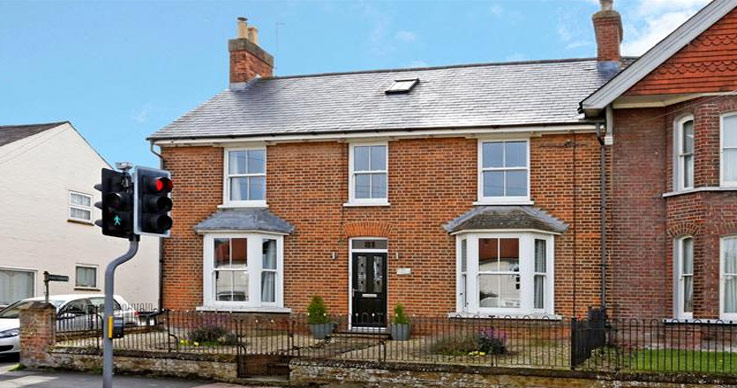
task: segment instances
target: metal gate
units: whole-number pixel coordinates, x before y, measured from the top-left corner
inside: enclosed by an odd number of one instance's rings
[[[607,326],[605,314],[602,310],[593,309],[588,311],[588,319],[578,321],[575,317],[571,321],[571,330],[570,359],[571,369],[574,369],[588,360],[592,355],[593,351],[606,345],[607,331]]]

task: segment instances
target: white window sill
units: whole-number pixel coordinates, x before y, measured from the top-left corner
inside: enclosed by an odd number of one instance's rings
[[[737,187],[723,186],[718,187],[701,187],[681,190],[662,194],[662,197],[665,198],[671,197],[688,194],[703,192],[724,192],[737,191]]]
[[[449,318],[467,318],[486,319],[490,318],[499,319],[512,319],[535,320],[563,320],[562,316],[554,314],[535,313],[523,314],[518,313],[516,314],[505,314],[483,313],[479,313],[477,314],[469,312],[452,312],[447,314]]]
[[[692,319],[694,318],[684,319],[671,318],[669,319],[663,319],[662,323],[669,324],[700,324],[723,325],[737,325],[737,321],[725,319]]]
[[[293,309],[289,308],[270,306],[244,306],[224,305],[222,306],[210,305],[196,307],[196,311],[221,312],[233,312],[256,313],[291,313]]]
[[[388,207],[392,205],[388,202],[348,202],[343,204],[344,207]]]
[[[218,209],[226,209],[249,208],[268,208],[268,204],[264,201],[252,201],[254,202],[240,203],[230,203],[218,205]]]
[[[497,200],[486,199],[474,202],[473,201],[473,206],[480,206],[503,205],[534,205],[534,201],[527,199],[522,200],[508,199],[499,199]]]
[[[88,225],[94,225],[94,222],[90,220],[79,219],[73,218],[68,218],[67,220],[68,222],[81,224]]]

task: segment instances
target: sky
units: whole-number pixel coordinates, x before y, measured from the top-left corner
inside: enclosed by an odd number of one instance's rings
[[[367,1],[14,1],[0,0],[0,125],[70,121],[109,163],[124,161],[157,168],[159,160],[150,153],[146,137],[228,87],[228,61],[227,40],[236,36],[236,17],[244,16],[259,29],[261,47],[275,56],[275,75],[286,75],[526,60],[593,57],[596,51],[591,15],[600,8],[598,0]],[[615,7],[622,15],[624,27],[623,54],[641,55],[706,4],[710,0],[615,0]]]

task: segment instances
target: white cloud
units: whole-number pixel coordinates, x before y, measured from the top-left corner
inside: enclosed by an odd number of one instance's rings
[[[132,118],[133,120],[139,123],[144,123],[148,120],[150,112],[151,112],[151,105],[149,104],[145,104],[145,105],[141,107],[138,111],[134,112],[133,111]]]
[[[711,0],[638,0],[638,4],[633,12],[624,12],[623,19],[625,23],[625,31],[622,51],[624,55],[641,55],[655,45],[687,20]]]
[[[414,68],[429,67],[429,64],[422,60],[413,60],[415,61],[411,61],[407,66],[407,67]]]
[[[396,39],[402,42],[409,43],[416,41],[417,37],[417,36],[414,32],[406,31],[398,31],[395,35],[395,39]]]
[[[500,16],[504,11],[504,10],[502,6],[498,4],[493,4],[489,9],[490,14],[493,16]]]

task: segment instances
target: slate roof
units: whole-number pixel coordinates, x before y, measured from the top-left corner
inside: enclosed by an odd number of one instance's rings
[[[57,122],[53,123],[36,124],[24,125],[14,125],[0,126],[0,146],[8,144],[39,133],[59,126],[68,122]]]
[[[152,135],[148,139],[178,139],[358,132],[418,129],[566,124],[580,123],[583,116],[578,113],[579,102],[606,83],[612,75],[598,72],[596,59],[569,59],[563,60],[487,64],[294,76],[254,79],[241,90],[226,90]],[[420,82],[409,94],[384,94],[395,79],[419,78]]]
[[[268,209],[262,208],[246,209],[225,209],[217,212],[195,226],[197,232],[224,230],[276,232],[276,233],[291,234],[295,227],[286,221],[270,212]]]
[[[444,225],[444,227],[448,233],[453,233],[472,230],[478,230],[531,229],[556,233],[562,233],[566,231],[568,227],[565,223],[552,216],[541,209],[531,206],[508,206],[479,206]]]

